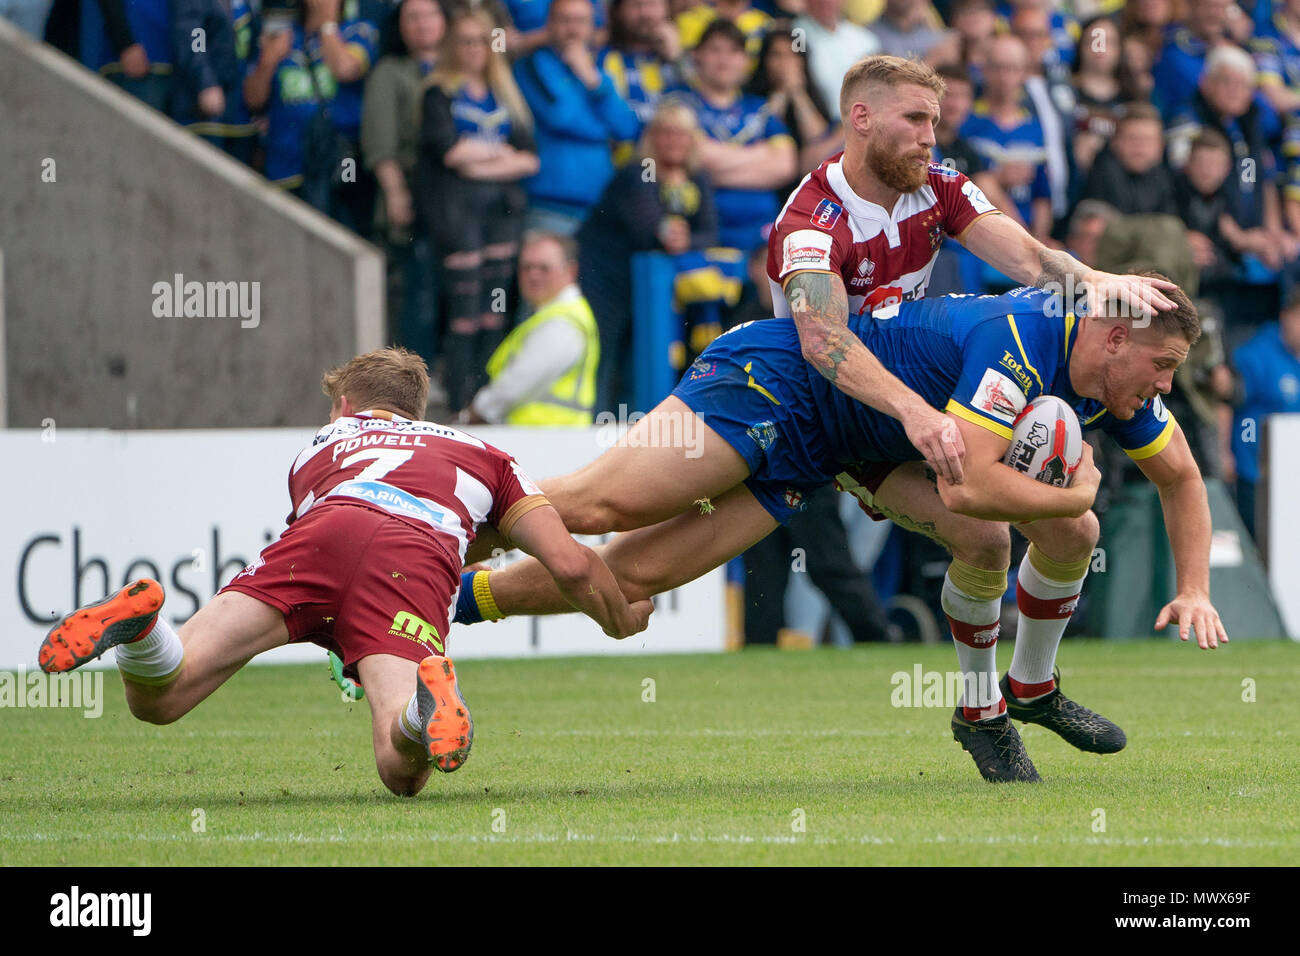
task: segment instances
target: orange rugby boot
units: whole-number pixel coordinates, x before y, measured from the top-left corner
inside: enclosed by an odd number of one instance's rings
[[[66,617],[49,631],[39,649],[38,660],[40,668],[48,674],[69,671],[101,656],[112,647],[137,640],[147,634],[153,628],[164,601],[163,587],[153,579],[144,578],[130,583],[103,601],[83,607]]]
[[[424,659],[419,666],[416,693],[421,732],[424,744],[433,763],[440,771],[449,773],[458,769],[468,757],[474,734],[473,724],[468,707],[458,687],[452,661],[448,658],[434,655]]]

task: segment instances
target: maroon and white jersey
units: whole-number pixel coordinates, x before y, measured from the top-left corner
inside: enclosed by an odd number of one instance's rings
[[[338,503],[358,504],[390,514],[428,530],[463,559],[482,522],[491,523],[507,538],[516,521],[532,509],[548,503],[539,488],[507,453],[453,428],[429,422],[409,420],[385,411],[369,411],[341,418],[321,429],[294,462],[289,477],[289,491],[294,511],[287,519],[290,524],[313,508]]]
[[[856,195],[844,177],[841,152],[804,177],[779,214],[769,237],[767,270],[772,286],[775,315],[788,318],[791,314],[781,286],[790,273],[809,270],[839,274],[845,283],[851,314],[923,297],[944,235],[958,236],[980,216],[997,211],[975,184],[957,170],[931,162],[926,183],[914,192],[901,194],[892,211]]]

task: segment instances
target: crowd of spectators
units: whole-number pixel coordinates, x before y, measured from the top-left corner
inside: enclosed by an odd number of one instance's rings
[[[1043,241],[1110,268],[1157,267],[1180,276],[1206,315],[1207,341],[1181,374],[1173,406],[1202,426],[1187,428],[1205,472],[1235,481],[1244,518],[1254,521],[1255,437],[1242,438],[1253,415],[1296,404],[1299,306],[1293,293],[1300,255],[1300,0],[563,0],[0,0],[0,13],[47,40],[388,252],[392,338],[424,354],[439,372],[450,410],[466,409],[490,382],[489,364],[509,331],[529,314],[515,277],[524,229],[558,238],[547,251],[573,270],[599,330],[601,358],[593,387],[596,410],[629,401],[634,255],[655,250],[677,258],[682,274],[710,277],[676,290],[679,307],[701,306],[709,316],[676,360],[684,364],[727,319],[763,303],[752,281],[768,227],[800,177],[840,149],[839,77],[862,56],[879,52],[925,59],[947,80],[934,157],[972,177],[996,205]],[[949,240],[936,267],[930,292],[996,292],[1012,284]]]

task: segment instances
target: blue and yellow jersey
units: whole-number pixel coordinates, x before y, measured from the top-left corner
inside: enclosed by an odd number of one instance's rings
[[[340,85],[322,58],[318,38],[307,38],[299,25],[294,24],[294,47],[277,68],[272,81],[271,97],[267,107],[267,121],[265,175],[272,183],[293,189],[302,183],[304,168],[304,136],[310,120],[324,105],[328,105],[335,128],[348,139],[359,139],[364,79]],[[354,21],[341,25],[340,37],[368,71],[377,53],[378,35],[373,25],[365,21]]]
[[[695,111],[705,135],[716,141],[744,146],[761,143],[788,142],[793,147],[794,141],[784,123],[769,110],[765,98],[743,92],[724,108],[716,107],[703,98],[695,89],[673,91],[672,96],[682,99]],[[748,250],[763,243],[762,228],[773,221],[781,208],[777,195],[773,190],[760,190],[716,188],[715,195],[722,245]]]
[[[715,8],[705,2],[689,8],[678,14],[675,20],[683,50],[693,50],[707,28],[717,17]],[[756,63],[764,37],[771,26],[773,19],[767,12],[751,7],[735,18],[734,22],[746,39],[746,51],[752,63]]]
[[[662,97],[670,90],[680,88],[681,80],[675,65],[652,53],[638,53],[606,47],[597,57],[597,63],[605,74],[609,76],[619,96],[632,108],[643,129],[649,123]],[[621,167],[633,158],[636,144],[630,139],[615,145],[615,164]]]
[[[1061,301],[1038,289],[1021,288],[999,296],[946,296],[904,303],[898,308],[850,319],[849,326],[881,363],[934,407],[946,410],[1010,441],[1013,421],[1030,400],[1047,393],[1061,398],[1074,409],[1084,430],[1101,428],[1137,461],[1164,450],[1175,430],[1175,420],[1158,397],[1124,421],[1108,412],[1099,400],[1079,396],[1070,385],[1069,362],[1079,326],[1073,313],[1062,314]],[[920,458],[898,421],[848,397],[815,372],[814,390],[836,460],[911,460]]]
[[[1040,198],[1050,198],[1051,192],[1047,172],[1047,153],[1045,133],[1036,113],[1027,106],[1022,106],[1014,124],[1008,127],[999,126],[992,115],[988,103],[982,99],[975,102],[970,115],[961,127],[959,133],[990,167],[995,169],[1005,163],[1022,162],[1034,167],[1033,177],[1029,182],[1007,189],[1022,219],[1027,223],[1031,222],[1033,201]]]
[[[467,136],[486,141],[501,143],[508,141],[511,131],[510,114],[504,105],[499,104],[489,89],[483,98],[474,98],[463,85],[451,99],[451,111],[455,128],[458,136]]]
[[[1275,15],[1266,28],[1260,31],[1248,43],[1256,63],[1258,83],[1262,86],[1269,84],[1280,84],[1300,90],[1300,48],[1291,38],[1280,16]]]

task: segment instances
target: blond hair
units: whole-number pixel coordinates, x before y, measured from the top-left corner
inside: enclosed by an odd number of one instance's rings
[[[455,28],[461,21],[474,20],[485,26],[491,38],[499,26],[489,11],[481,6],[457,7],[448,18],[448,24],[441,43],[436,67],[428,76],[425,87],[436,86],[451,99],[458,93],[465,81],[465,76],[459,65]],[[516,83],[505,56],[492,47],[489,40],[489,57],[486,70],[486,83],[494,98],[505,107],[514,125],[530,131],[534,124],[533,116]]]
[[[914,84],[928,88],[941,99],[946,90],[946,82],[928,65],[920,61],[889,55],[872,55],[860,60],[845,73],[840,91],[840,113],[846,120],[853,101],[862,99],[860,94],[866,86],[884,85],[892,88],[903,84]]]
[[[325,373],[322,379],[322,390],[335,406],[344,395],[348,397],[354,409],[359,411],[376,408],[397,412],[405,417],[418,420],[423,418],[429,389],[429,376],[425,360],[417,354],[400,347],[389,347],[363,354]]]
[[[695,110],[686,102],[670,94],[661,101],[647,124],[637,145],[637,153],[643,157],[651,156],[650,139],[652,130],[660,126],[677,125],[689,128],[695,143],[685,164],[688,171],[694,172],[698,166],[699,142],[701,138],[701,127]]]

